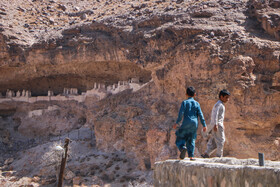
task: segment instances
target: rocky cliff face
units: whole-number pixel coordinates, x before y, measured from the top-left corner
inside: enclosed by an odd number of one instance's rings
[[[107,85],[138,77],[141,83],[148,83],[145,87],[135,93],[128,90],[122,93],[110,96],[99,102],[88,99],[85,103],[71,104],[71,110],[75,117],[66,119],[68,109],[60,108],[62,112],[50,118],[50,113],[43,114],[34,120],[26,119],[26,113],[16,103],[8,115],[15,115],[20,123],[18,129],[27,136],[36,136],[38,129],[44,130],[46,135],[64,133],[82,125],[77,123],[80,117],[85,118],[88,125],[94,129],[97,149],[108,151],[121,151],[126,153],[128,157],[134,159],[140,169],[150,169],[156,161],[176,156],[175,135],[171,128],[176,119],[180,103],[185,97],[185,87],[193,85],[198,93],[197,99],[200,103],[207,122],[209,124],[211,110],[216,101],[219,90],[226,88],[232,93],[230,101],[226,106],[226,115],[225,122],[226,134],[225,155],[240,158],[256,157],[258,152],[266,152],[266,159],[279,160],[280,116],[280,58],[279,29],[278,22],[279,7],[276,1],[266,1],[266,5],[259,1],[148,1],[81,1],[74,3],[64,0],[41,1],[35,0],[26,3],[14,1],[2,1],[0,12],[2,18],[0,40],[0,91],[4,96],[7,89],[18,90],[28,89],[35,95],[44,95],[49,90],[53,90],[55,94],[61,94],[64,87],[78,88],[79,92],[93,88],[95,82],[103,83]],[[198,135],[196,157],[205,150],[205,141]],[[45,128],[55,119],[58,124],[71,122],[70,126],[59,125],[51,128]],[[28,110],[46,109],[49,103],[44,106],[30,106]],[[3,106],[1,112],[6,114],[8,110]],[[40,128],[35,125],[40,120]]]
[[[272,36],[276,38],[278,40],[280,40],[280,33],[279,35],[280,27],[279,25],[280,21],[280,17],[279,13],[280,3],[278,0],[266,0],[264,1],[253,0],[249,1],[249,11],[252,17],[257,18],[258,22],[261,23],[261,27],[268,33]]]

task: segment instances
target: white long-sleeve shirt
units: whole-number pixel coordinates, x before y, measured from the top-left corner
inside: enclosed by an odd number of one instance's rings
[[[215,123],[216,124],[223,127],[223,124],[225,112],[225,107],[222,101],[220,100],[218,100],[218,101],[214,106],[212,110],[211,117],[211,121],[210,123],[211,127],[214,127]]]

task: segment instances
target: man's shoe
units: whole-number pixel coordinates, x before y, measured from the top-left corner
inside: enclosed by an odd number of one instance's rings
[[[187,150],[186,148],[182,148],[180,155],[180,159],[184,159],[186,154]]]
[[[209,158],[209,156],[206,152],[205,154],[202,154],[201,157],[205,158]]]
[[[197,160],[193,157],[190,157],[191,162],[192,161],[193,161]]]

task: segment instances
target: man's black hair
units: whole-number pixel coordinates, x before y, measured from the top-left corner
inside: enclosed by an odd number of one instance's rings
[[[187,95],[191,97],[193,97],[195,93],[195,88],[191,86],[192,87],[188,87],[186,91]]]
[[[223,97],[227,95],[230,96],[230,92],[228,90],[224,89],[222,90],[221,90],[219,94],[219,99],[222,95]]]

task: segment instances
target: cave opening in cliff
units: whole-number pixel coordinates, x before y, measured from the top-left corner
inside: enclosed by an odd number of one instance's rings
[[[137,78],[141,84],[143,84],[151,80],[151,72],[147,70],[143,69],[137,65],[130,62],[104,61],[106,62],[90,62],[78,64],[72,63],[60,65],[52,66],[54,65],[48,65],[40,66],[36,68],[36,72],[30,72],[30,70],[26,70],[26,75],[16,75],[23,77],[17,80],[13,79],[1,84],[0,89],[2,96],[5,96],[7,90],[11,90],[15,92],[20,91],[26,90],[31,91],[31,96],[47,96],[49,91],[53,91],[53,95],[59,95],[63,94],[64,88],[74,88],[78,90],[79,95],[86,91],[94,88],[95,84],[102,84],[106,86],[116,84],[120,81],[129,81],[132,79]]]

